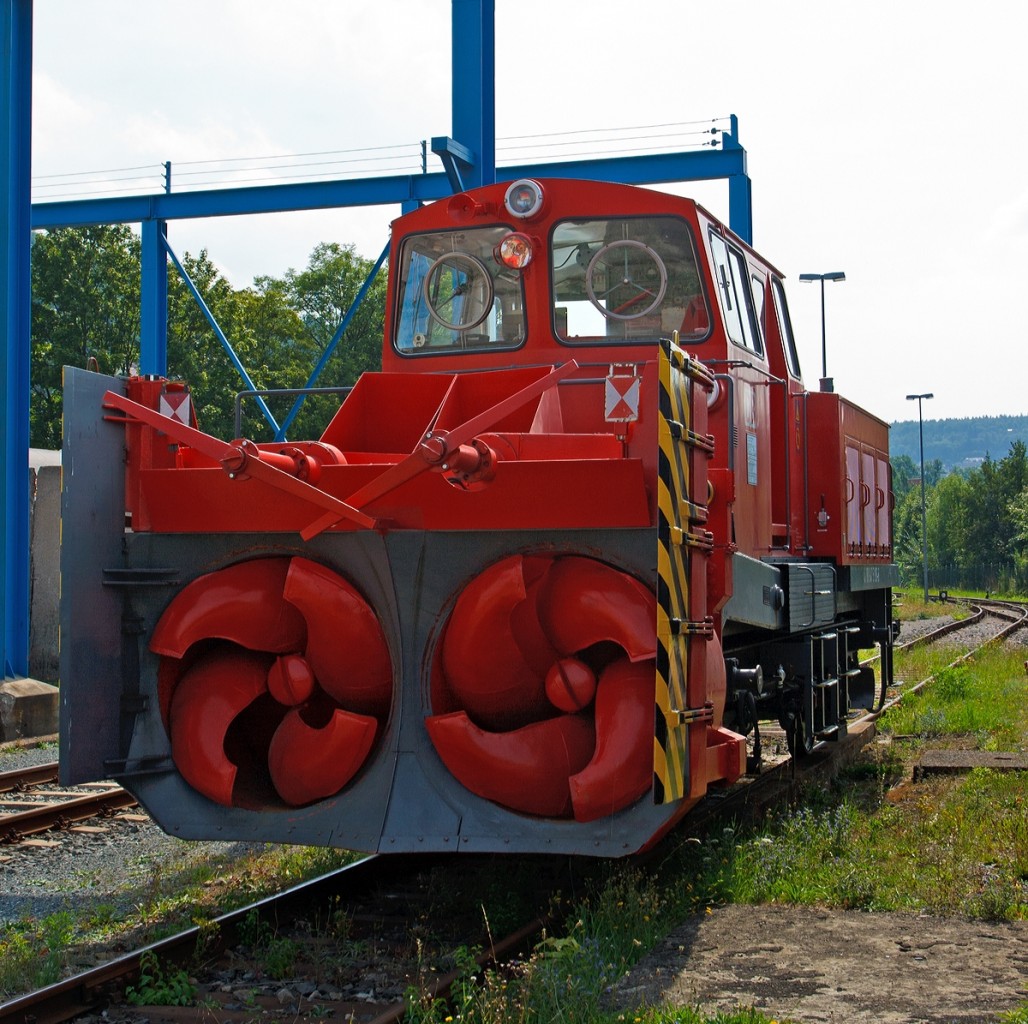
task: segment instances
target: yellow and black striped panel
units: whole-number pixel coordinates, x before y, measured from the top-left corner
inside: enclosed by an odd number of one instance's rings
[[[705,658],[702,646],[711,630],[709,621],[689,621],[689,607],[705,607],[705,599],[697,605],[696,598],[706,595],[690,595],[690,585],[704,585],[705,573],[690,574],[691,558],[705,557],[710,548],[709,534],[690,532],[690,524],[706,520],[707,473],[695,481],[690,470],[690,447],[712,452],[712,441],[692,430],[692,400],[707,400],[703,390],[714,385],[709,373],[677,346],[676,341],[661,341],[658,372],[659,392],[658,450],[657,655],[655,691],[654,797],[657,804],[680,800],[689,793],[690,730],[707,717],[706,708],[690,709],[688,697],[689,660],[695,650]]]

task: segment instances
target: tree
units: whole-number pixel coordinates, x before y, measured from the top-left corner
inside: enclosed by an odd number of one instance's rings
[[[930,488],[936,486],[943,478],[943,464],[941,460],[937,458],[925,461],[924,472],[926,487]]]
[[[1028,485],[1010,502],[1009,511],[1014,530],[1012,540],[1013,558],[1015,569],[1016,589],[1022,593],[1028,589]]]
[[[115,375],[137,372],[140,326],[139,240],[127,226],[105,226],[38,233],[33,244],[33,322],[31,444],[41,447],[60,447],[63,365],[85,366],[93,359],[98,370]],[[181,264],[257,389],[304,387],[374,265],[356,254],[354,247],[324,242],[315,247],[304,271],[289,270],[282,278],[259,277],[251,288],[236,289],[225,279],[204,249],[198,256],[185,255]],[[202,430],[228,439],[234,435],[234,397],[247,386],[176,268],[168,266],[168,373],[189,383]],[[380,367],[386,286],[385,275],[379,274],[316,383],[320,386],[353,384],[363,371]],[[293,438],[318,438],[340,401],[307,402],[289,433]],[[252,400],[244,404],[243,434],[268,441],[273,433]],[[282,424],[294,402],[292,396],[266,400],[277,421]]]
[[[338,328],[374,267],[374,262],[359,256],[352,245],[321,243],[314,248],[304,271],[289,269],[281,279],[262,277],[255,280],[255,288],[264,294],[280,293],[302,323],[305,332],[290,345],[278,348],[279,360],[274,369],[282,387],[303,387],[333,340]],[[314,385],[318,387],[347,387],[353,385],[363,372],[381,369],[387,275],[383,272],[378,274]],[[288,434],[295,438],[320,436],[341,399],[311,397],[306,400]]]
[[[893,517],[894,557],[906,579],[919,579],[922,565],[922,528],[920,488],[908,488],[902,500],[896,504]]]
[[[950,474],[938,483],[932,490],[927,504],[930,563],[940,567],[957,567],[964,571],[967,567],[966,554],[970,531],[968,511],[972,498],[970,486],[958,474]]]
[[[30,442],[33,447],[60,448],[63,404],[62,368],[66,365],[85,367],[94,359],[98,370],[108,373],[129,373],[135,369],[139,348],[140,283],[139,278],[139,241],[126,225],[105,225],[92,227],[56,229],[34,234],[32,249],[32,346],[31,365]]]
[[[928,489],[927,512],[930,563],[938,568],[955,569],[957,574],[949,585],[1007,589],[1023,586],[1028,560],[1025,531],[1028,505],[1028,450],[1022,441],[1014,441],[1006,457],[998,462],[986,457],[981,466],[969,472],[953,472]],[[920,511],[919,491],[912,487],[896,510],[895,529],[897,559],[908,577],[914,573],[916,519]]]
[[[914,485],[915,480],[921,476],[918,467],[909,456],[903,454],[892,456],[890,460],[892,465],[892,484],[897,508],[901,505],[907,494]]]
[[[302,349],[306,332],[302,320],[289,306],[285,290],[269,286],[235,290],[210,259],[206,249],[194,258],[187,253],[182,260],[183,267],[256,389],[292,387],[300,373],[282,369],[295,364],[298,338]],[[168,294],[168,374],[189,383],[201,429],[226,440],[234,435],[235,396],[248,388],[201,308],[175,268],[169,267]],[[259,414],[250,417],[243,432],[262,440],[270,439],[271,431]],[[304,363],[311,362],[311,347],[308,343],[299,357]],[[243,407],[253,411],[253,403]]]
[[[315,247],[304,270],[299,273],[291,269],[286,272],[283,281],[290,306],[299,314],[320,352],[324,351],[374,266],[374,262],[358,256],[353,245],[322,243]],[[381,352],[384,324],[386,275],[382,272],[377,277],[366,298],[350,323],[345,335],[326,368],[326,383],[342,386],[353,384],[362,372],[381,369]]]
[[[1028,460],[1024,443],[1017,441],[1012,444],[1009,454],[998,463],[987,456],[980,468],[972,472],[968,479],[970,486],[969,521],[974,524],[973,530],[968,531],[966,557],[970,564],[984,565],[1010,561],[1013,555],[1013,539],[1016,531],[1009,514],[1009,506],[1028,482]]]

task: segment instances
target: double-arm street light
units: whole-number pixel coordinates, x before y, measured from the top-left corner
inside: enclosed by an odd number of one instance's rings
[[[822,335],[822,376],[820,382],[820,391],[829,392],[834,390],[832,379],[827,376],[825,313],[825,296],[824,287],[825,281],[833,281],[840,282],[845,280],[845,273],[840,271],[822,273],[804,273],[799,275],[799,281],[808,282],[820,281],[821,287],[821,313]]]
[[[920,473],[922,533],[923,590],[924,603],[928,603],[928,567],[925,482],[924,461],[923,429],[922,400],[931,400],[934,396],[931,392],[922,394],[908,394],[905,399],[918,401],[920,460]]]

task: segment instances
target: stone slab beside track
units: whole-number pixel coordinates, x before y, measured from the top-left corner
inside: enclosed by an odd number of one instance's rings
[[[897,913],[874,913],[793,907],[732,905],[693,915],[619,983],[613,998],[618,1009],[633,1010],[640,1006],[701,1006],[708,1012],[751,1006],[779,1020],[786,1019],[809,1024],[995,1024],[999,1013],[1013,1009],[1024,1000],[1028,981],[1028,922],[996,923]]]

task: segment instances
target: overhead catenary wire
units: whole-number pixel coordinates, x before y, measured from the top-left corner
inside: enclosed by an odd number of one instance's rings
[[[203,164],[219,163],[248,162],[263,160],[275,160],[291,158],[303,158],[321,156],[346,155],[355,153],[378,152],[388,150],[407,149],[411,148],[412,143],[404,143],[370,147],[364,147],[351,149],[320,151],[314,151],[296,154],[279,153],[259,156],[216,158],[210,158],[202,160],[182,161],[176,161],[176,166],[193,166]]]
[[[644,130],[649,130],[676,127],[684,128],[696,125],[715,125],[721,122],[729,122],[730,118],[725,116],[696,121],[676,122],[669,122],[638,126],[626,126],[558,131],[518,136],[509,136],[497,141],[513,141],[523,139],[558,137]]]
[[[33,177],[33,196],[40,201],[55,201],[106,195],[171,191],[173,183],[185,182],[186,189],[208,190],[262,184],[268,185],[391,174],[426,173],[427,140],[416,142],[367,147],[190,160],[98,170],[40,174]],[[645,125],[590,128],[501,137],[497,141],[497,151],[508,165],[547,161],[554,162],[626,155],[653,155],[717,147],[731,119],[726,117],[697,121],[669,122]]]
[[[99,175],[104,174],[117,174],[127,171],[158,171],[163,173],[163,165],[146,164],[133,167],[124,167],[99,170],[67,172],[33,176],[33,182],[56,178],[68,178]]]

